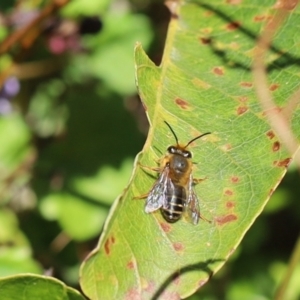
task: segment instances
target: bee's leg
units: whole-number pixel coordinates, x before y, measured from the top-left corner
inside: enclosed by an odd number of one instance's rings
[[[199,213],[199,218],[209,223],[213,223],[211,222],[213,221],[209,220]]]
[[[137,164],[142,168],[140,169],[153,171],[159,173],[163,172],[162,171],[162,168],[158,167],[151,167],[143,165],[139,162]],[[151,191],[149,191],[149,192],[142,195],[133,197],[133,199],[144,199],[148,197]],[[147,173],[149,174],[148,175],[152,177],[157,177],[152,174]]]
[[[145,194],[138,196],[133,197],[134,200],[140,199],[144,199],[148,197],[149,193],[145,193]]]
[[[157,167],[151,167],[143,165],[139,162],[138,161],[138,165],[144,170],[148,170],[158,172],[162,171],[161,170],[161,169]],[[144,199],[148,197],[149,193],[150,192],[146,193],[142,195],[133,197],[133,199]],[[151,176],[155,177],[152,175],[151,175]]]
[[[203,178],[193,178],[193,184],[197,184],[207,179],[207,177]]]
[[[149,170],[157,172],[161,172],[161,168],[157,167],[151,167],[143,165],[142,164],[138,162],[138,164],[142,169]]]

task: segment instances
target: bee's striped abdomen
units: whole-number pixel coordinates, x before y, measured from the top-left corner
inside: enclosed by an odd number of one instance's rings
[[[161,210],[163,216],[166,220],[167,221],[171,223],[178,221],[181,217],[183,213],[185,204],[186,202],[186,192],[184,187],[177,185],[173,185],[173,189],[171,190],[167,190],[167,200],[166,198],[167,205],[166,207],[162,207]]]

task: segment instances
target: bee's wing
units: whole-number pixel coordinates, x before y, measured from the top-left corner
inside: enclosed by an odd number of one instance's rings
[[[166,193],[168,185],[169,180],[168,177],[169,171],[169,167],[166,166],[163,170],[158,179],[150,191],[146,201],[145,210],[146,213],[150,213],[154,211],[159,209],[160,207],[165,206],[167,193]]]
[[[199,221],[200,216],[199,201],[199,200],[193,188],[193,181],[192,174],[191,174],[189,179],[188,190],[188,194],[186,206],[186,211],[188,215],[188,217],[192,222],[193,224],[197,225]]]

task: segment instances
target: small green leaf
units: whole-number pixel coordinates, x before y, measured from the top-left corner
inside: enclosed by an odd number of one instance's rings
[[[14,114],[6,117],[0,117],[0,140],[2,141],[0,149],[0,178],[7,176],[7,173],[13,171],[26,157],[29,153],[30,149],[29,146],[30,137],[30,133],[26,125],[18,114]]]
[[[120,194],[123,188],[128,181],[130,174],[132,164],[132,160],[125,160],[119,170],[108,166],[101,168],[95,176],[82,176],[74,177],[70,182],[67,189],[57,192],[53,192],[41,199],[40,205],[40,209],[44,217],[50,220],[57,220],[60,224],[65,232],[71,237],[77,240],[85,240],[96,236],[102,228],[105,220],[107,216],[109,207],[117,195]]]
[[[152,32],[150,28],[149,19],[142,15],[132,14],[125,12],[120,13],[120,10],[106,13],[103,21],[105,25],[100,35],[95,39],[94,37],[86,39],[87,44],[94,44],[95,52],[91,55],[90,53],[88,63],[89,61],[88,71],[105,83],[110,89],[122,95],[130,95],[136,91],[134,77],[134,59],[132,53],[132,48],[137,40],[141,40],[146,48],[152,39]],[[114,62],[114,66],[122,66],[122,68],[118,68],[117,72],[110,62]]]
[[[194,162],[193,173],[195,178],[204,179],[195,188],[200,200],[201,214],[206,218],[212,220],[211,224],[202,220],[195,226],[183,219],[173,224],[167,223],[158,211],[148,215],[144,211],[144,201],[133,198],[148,193],[155,181],[155,173],[136,166],[130,184],[125,192],[114,204],[97,247],[81,267],[81,285],[86,295],[92,299],[177,299],[189,296],[206,283],[213,274],[218,271],[234,251],[249,228],[261,212],[286,171],[292,156],[286,151],[268,123],[256,95],[251,71],[251,67],[256,39],[268,21],[276,12],[271,1],[253,1],[247,0],[235,5],[225,1],[172,2],[171,20],[162,63],[159,68],[153,64],[138,43],[135,54],[138,90],[149,118],[151,126],[146,144],[137,159],[142,165],[154,168],[168,146],[176,143],[172,134],[163,121],[170,123],[183,145],[200,134],[208,131],[213,133],[190,145]],[[286,105],[288,98],[299,85],[298,46],[300,37],[294,25],[300,23],[299,8],[296,13],[291,11],[289,18],[276,35],[267,57],[270,88],[276,104],[280,109]],[[296,137],[300,137],[300,110],[296,109],[292,117],[291,122]]]
[[[80,17],[87,15],[87,16],[103,14],[107,9],[109,5],[110,1],[108,0],[92,0],[88,1],[84,0],[73,0],[68,3],[62,10],[62,14],[67,17],[71,18],[72,17],[74,18],[79,16]]]
[[[89,197],[99,201],[100,203],[110,205],[116,197],[122,190],[127,183],[129,178],[133,163],[132,159],[127,159],[123,161],[120,169],[116,169],[109,166],[104,166],[99,169],[96,175],[90,176],[91,177],[81,176],[76,177],[70,182],[70,187],[78,193],[82,194],[86,197]]]
[[[42,271],[41,267],[32,257],[32,251],[28,241],[22,232],[19,228],[17,219],[14,213],[7,209],[1,209],[0,212],[0,276],[6,276],[16,274],[22,272],[41,273]]]
[[[84,200],[82,197],[63,191],[62,192],[52,193],[42,199],[40,206],[41,211],[45,218],[52,220],[57,220],[68,235],[74,239],[79,241],[94,237],[102,227],[107,214],[107,209],[103,209],[102,207]]]
[[[8,277],[0,279],[0,288],[1,300],[41,300],[39,299],[48,300],[83,300],[85,299],[79,292],[72,288],[67,286],[60,281],[54,278],[45,276],[28,274],[20,274],[22,275]]]

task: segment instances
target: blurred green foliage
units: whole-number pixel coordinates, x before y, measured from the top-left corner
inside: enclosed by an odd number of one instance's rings
[[[31,46],[29,54],[17,44],[1,58],[0,69],[5,88],[5,80],[11,76],[18,76],[21,84],[21,89],[17,96],[9,100],[12,108],[10,112],[2,113],[0,117],[0,179],[0,199],[2,211],[20,219],[23,235],[28,252],[20,258],[14,256],[19,247],[18,243],[11,240],[5,229],[0,234],[1,244],[10,246],[4,256],[6,263],[1,265],[0,272],[3,276],[24,272],[42,273],[41,264],[45,268],[60,265],[55,271],[66,281],[78,285],[78,265],[83,258],[94,245],[95,241],[90,245],[86,242],[87,249],[80,251],[80,243],[98,237],[111,204],[127,185],[131,172],[134,156],[142,148],[145,136],[139,129],[133,116],[141,111],[135,88],[133,50],[136,41],[142,41],[147,48],[153,37],[150,19],[145,14],[133,13],[129,2],[122,5],[114,4],[109,1],[72,1],[56,14],[51,15],[43,22],[41,35]],[[12,2],[3,16],[7,22],[1,26],[2,40],[18,31],[17,22],[14,17],[21,16],[29,22],[33,20],[32,11],[41,11],[52,2],[24,2],[14,7]],[[85,20],[94,21],[86,24],[99,28],[98,32],[81,34],[81,26]],[[3,226],[8,232],[19,225],[4,222]],[[33,260],[29,243],[31,243],[35,257],[39,258],[40,264]],[[140,127],[143,132],[147,131],[146,121],[141,121]],[[13,61],[17,62],[15,72],[10,69]],[[17,269],[13,266],[19,263],[21,258],[25,261]],[[61,235],[66,237],[66,244],[58,239]],[[23,56],[21,61],[16,57]],[[18,237],[12,234],[12,238]]]
[[[0,115],[0,275],[5,276],[26,272],[41,274],[48,268],[54,268],[54,275],[76,287],[78,283],[78,267],[83,259],[94,246],[101,232],[105,218],[113,201],[125,188],[130,176],[134,157],[142,148],[147,128],[143,110],[136,96],[134,77],[133,47],[136,41],[140,41],[145,49],[150,48],[155,61],[159,58],[168,17],[167,11],[161,3],[149,2],[143,4],[124,0],[120,1],[73,0],[60,11],[49,16],[43,24],[41,33],[29,49],[16,45],[0,56],[0,74],[3,85],[8,76],[18,76],[22,87],[17,96],[10,99],[11,111]],[[223,269],[196,294],[188,298],[210,300],[271,299],[286,269],[289,257],[299,232],[300,215],[299,188],[299,177],[296,170],[291,168],[280,187],[275,193],[264,212],[247,234],[238,250]],[[1,1],[0,26],[0,41],[18,31],[21,16],[32,20],[31,11],[39,12],[51,2],[27,0],[22,5],[8,1]],[[80,25],[83,20],[90,17],[97,18],[103,27],[95,34],[80,34]],[[299,265],[289,288],[288,300],[300,299],[300,287],[297,280],[300,275]],[[65,50],[57,53],[58,44]],[[154,31],[158,35],[154,41]]]

